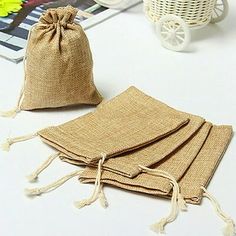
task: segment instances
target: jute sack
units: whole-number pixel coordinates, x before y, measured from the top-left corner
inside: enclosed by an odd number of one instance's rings
[[[186,116],[190,119],[189,123],[177,131],[160,140],[158,140],[148,145],[142,147],[131,152],[125,153],[114,158],[109,159],[103,163],[103,169],[131,178],[137,176],[141,171],[138,165],[142,165],[148,167],[165,160],[170,155],[175,152],[189,140],[200,128],[204,122],[202,118],[192,115],[188,115],[184,112],[182,116]],[[71,164],[80,165],[84,164],[74,159],[69,156],[62,153],[60,156],[61,160],[62,160]],[[202,137],[207,134],[207,130],[212,126],[208,123],[203,126],[204,127],[200,133],[203,133]],[[200,144],[204,138],[204,137],[198,139]],[[188,154],[183,153],[183,159]],[[186,148],[185,150],[188,152],[192,150]],[[90,166],[95,167],[91,163]],[[196,145],[195,148],[199,146]],[[199,134],[196,136],[200,136]]]
[[[233,136],[233,130],[231,126],[225,126],[213,126],[209,135],[203,147],[197,157],[191,165],[183,177],[179,182],[179,185],[181,189],[182,193],[186,200],[190,203],[196,204],[200,204],[202,199],[203,192],[200,186],[207,187],[213,176],[231,140]]]
[[[126,152],[139,148],[166,136],[174,132],[179,129],[190,120],[186,117],[181,115],[173,109],[173,113],[168,112],[171,109],[154,99],[144,94],[133,87],[131,88],[103,105],[93,112],[61,125],[44,129],[32,136],[28,136],[16,139],[9,139],[5,146],[6,150],[12,143],[26,140],[37,135],[41,137],[44,142],[55,148],[60,152],[64,153],[74,159],[84,163],[95,163],[102,159],[104,152],[107,158],[114,157]]]
[[[208,135],[210,131],[211,127],[211,123],[205,123],[197,133],[192,137],[183,145],[170,155],[154,165],[150,168],[161,170],[167,172],[172,175],[175,179],[177,181],[182,177],[191,164],[198,154]],[[129,185],[133,188],[137,187],[143,189],[144,192],[150,193],[148,190],[164,195],[168,194],[172,188],[169,181],[167,179],[156,176],[151,175],[147,173],[141,173],[136,177],[131,179],[124,176],[113,173],[110,171],[108,171],[104,168],[106,161],[103,165],[103,170],[101,178],[101,181],[106,183],[112,181],[118,184],[122,184],[126,185],[129,189]],[[96,176],[96,168],[87,167],[80,176],[80,181],[83,183],[91,182]],[[119,158],[116,158],[117,162],[119,162]],[[143,170],[139,168],[140,172]]]
[[[158,101],[142,93],[135,88],[132,87],[121,94],[107,102],[95,111],[84,116],[59,126],[47,128],[38,132],[44,142],[54,147],[61,152],[66,154],[72,158],[81,162],[88,163],[95,163],[102,158],[102,153],[106,154],[106,159],[117,156],[123,153],[134,150],[153,142],[174,132],[187,123],[189,119],[178,114],[176,112],[169,116],[169,109],[164,106],[160,106]]]
[[[131,152],[126,152],[118,156],[118,160],[111,158],[103,163],[103,168],[128,177],[133,177],[140,173],[139,165],[150,166],[158,162],[162,159],[166,157],[175,150],[186,141],[201,127],[204,122],[203,118],[175,110],[160,102],[156,101],[134,88],[130,88],[128,93],[131,93],[131,90],[136,101],[140,100],[141,97],[143,101],[146,97],[155,103],[156,111],[159,111],[163,116],[163,123],[166,117],[181,117],[184,119],[188,119],[190,120],[188,124],[166,137],[151,143],[151,144],[145,146],[145,148],[141,147]],[[82,164],[81,159],[79,160],[69,153],[64,151],[61,152],[68,154],[63,157],[63,154],[61,155],[61,159],[70,163],[76,162],[77,165]],[[97,108],[105,114],[104,109],[113,109],[113,103],[104,103]],[[130,101],[131,99],[127,97],[127,101],[131,102]],[[129,135],[127,131],[124,135],[125,136]],[[149,122],[147,117],[146,122]],[[107,154],[104,150],[103,153]],[[116,145],[114,142],[113,146]],[[124,124],[129,124],[125,122]],[[114,103],[117,101],[113,101]]]
[[[31,196],[39,195],[59,187],[68,180],[73,177],[78,176],[81,181],[85,183],[90,182],[95,182],[95,188],[91,197],[75,203],[76,207],[80,208],[90,204],[99,199],[103,207],[107,207],[108,203],[103,191],[103,183],[107,183],[113,185],[129,190],[153,194],[158,196],[171,197],[171,210],[168,216],[164,217],[159,221],[151,226],[151,229],[158,233],[164,233],[165,225],[175,220],[180,210],[187,210],[186,200],[191,203],[199,204],[202,197],[205,196],[210,200],[220,218],[227,224],[223,231],[225,236],[235,236],[235,224],[232,218],[225,214],[217,201],[205,188],[212,176],[232,137],[232,127],[228,126],[214,126],[211,128],[211,123],[206,123],[178,152],[174,154],[167,160],[152,169],[140,165],[140,169],[145,173],[140,174],[135,178],[131,179],[111,172],[102,170],[102,165],[104,162],[99,161],[98,169],[87,167],[85,171],[77,170],[49,185],[41,188],[27,189],[26,193]],[[158,188],[158,184],[162,179],[168,180],[172,190],[163,194]],[[177,168],[178,170],[180,165],[182,170],[187,169],[180,181],[181,189],[175,179],[168,171],[177,177],[180,176],[180,172],[175,170]],[[183,162],[182,154],[189,154]],[[148,175],[147,180],[144,174]],[[150,188],[149,180],[152,183]],[[164,164],[165,162],[170,164]],[[191,164],[189,168],[189,163]]]
[[[194,204],[200,204],[203,194],[201,187],[207,187],[222,157],[225,152],[232,137],[232,126],[214,126],[209,130],[210,124],[206,123],[196,135],[177,152],[169,157],[166,161],[155,166],[151,169],[167,172],[176,179],[179,183],[182,195],[187,202]],[[101,182],[116,186],[128,190],[166,197],[170,196],[171,191],[170,181],[164,178],[148,173],[141,173],[136,177],[131,179],[124,176],[113,173],[109,171],[103,170],[101,176]],[[90,183],[95,181],[97,170],[96,168],[88,167],[80,174],[79,180],[83,183]]]
[[[94,85],[93,76],[93,62],[89,42],[83,29],[80,25],[74,22],[77,12],[75,8],[68,6],[67,7],[47,10],[40,18],[38,23],[33,26],[29,38],[26,52],[25,69],[25,81],[17,107],[12,111],[2,113],[2,116],[14,116],[21,110],[29,110],[45,108],[54,108],[82,104],[99,104],[103,99]]]

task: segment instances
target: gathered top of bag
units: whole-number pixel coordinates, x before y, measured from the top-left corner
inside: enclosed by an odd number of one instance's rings
[[[61,26],[66,27],[68,23],[69,24],[73,24],[78,11],[78,10],[72,7],[72,6],[69,6],[65,7],[60,7],[56,9],[49,9],[44,13],[42,15],[39,20],[41,23],[46,24],[55,24],[59,23]]]

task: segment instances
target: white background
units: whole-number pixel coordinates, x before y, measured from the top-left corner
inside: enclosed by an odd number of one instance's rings
[[[202,116],[216,124],[230,124],[236,127],[236,20],[236,2],[231,0],[229,16],[222,22],[217,25],[209,25],[203,29],[192,32],[192,42],[187,52],[183,53],[176,53],[162,48],[151,23],[145,18],[140,5],[109,20],[87,31],[93,53],[95,66],[94,71],[96,85],[107,100],[133,85],[150,95],[178,109]],[[37,139],[14,145],[9,153],[0,152],[0,235],[9,236],[53,236],[76,235],[91,236],[95,235],[130,236],[156,235],[148,229],[150,224],[155,222],[168,213],[170,206],[169,201],[145,195],[125,191],[111,187],[105,187],[105,193],[110,204],[109,209],[102,209],[98,202],[89,207],[78,210],[73,206],[73,202],[89,196],[94,186],[81,184],[74,178],[53,192],[31,199],[27,198],[24,194],[24,187],[43,186],[77,168],[57,160],[39,177],[39,182],[33,185],[28,183],[25,176],[29,174],[54,151]],[[31,133],[48,126],[59,124],[86,113],[93,108],[83,107],[68,109],[47,110],[34,112],[22,112],[14,119],[0,118],[0,143],[6,138]],[[201,206],[190,205],[188,212],[180,214],[175,222],[166,227],[167,235],[184,236],[197,236],[222,235],[221,230],[223,223],[217,218],[208,201],[204,200]],[[236,196],[235,181],[236,159],[236,142],[234,137],[229,147],[209,186],[208,190],[217,198],[226,212],[236,220],[235,200]],[[17,65],[0,58],[0,110],[7,110],[15,105],[23,79],[23,63]],[[43,66],[43,62],[39,62],[38,66]]]

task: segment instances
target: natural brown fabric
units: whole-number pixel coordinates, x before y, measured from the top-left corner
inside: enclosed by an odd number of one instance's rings
[[[50,9],[43,14],[38,22],[32,29],[31,35],[29,39],[26,55],[25,80],[25,85],[22,103],[20,108],[23,110],[29,110],[43,108],[51,108],[82,104],[97,104],[101,102],[102,98],[95,86],[93,80],[93,63],[89,43],[84,31],[80,25],[75,23],[74,19],[77,13],[75,8],[69,6],[64,8]]]
[[[190,119],[189,123],[177,131],[170,135],[162,139],[140,149],[130,153],[120,156],[116,159],[111,158],[106,162],[104,164],[104,169],[129,177],[134,177],[140,173],[139,165],[144,165],[142,166],[148,167],[157,163],[165,158],[180,147],[182,145],[201,127],[205,120],[199,117],[187,114],[183,114],[183,116]]]
[[[179,183],[182,193],[186,200],[191,203],[196,204],[200,204],[202,197],[202,190],[199,188],[202,186],[207,187],[215,172],[233,136],[233,130],[231,126],[225,126],[213,126],[209,135],[202,149],[197,157]]]
[[[163,170],[174,176],[179,182],[181,188],[181,192],[188,203],[199,204],[202,197],[202,192],[200,188],[202,186],[206,186],[211,179],[232,137],[232,127],[228,126],[213,126],[209,133],[210,124],[208,123],[201,128],[201,129],[190,141],[177,152],[171,156],[164,162],[157,166],[153,167],[155,169]],[[171,188],[169,185],[168,181],[156,176],[145,173],[141,173],[136,177],[132,179],[104,170],[102,174],[102,178],[101,182],[116,186],[128,190],[166,197],[169,197]],[[95,181],[97,169],[95,168],[87,167],[83,173],[81,174],[79,179],[83,183],[90,183]],[[183,158],[182,153],[188,154]],[[181,178],[180,172],[184,176]],[[201,144],[203,144],[201,150],[200,148]],[[206,139],[204,143],[204,135]],[[199,146],[194,148],[194,145]],[[198,153],[198,148],[201,151]]]
[[[94,163],[101,159],[101,154],[105,153],[107,158],[114,157],[126,152],[133,150],[146,145],[164,137],[176,131],[189,121],[188,117],[181,114],[175,110],[160,102],[146,95],[133,86],[121,94],[100,106],[97,110],[79,118],[59,126],[46,128],[38,133],[44,141],[58,150],[75,160],[86,163]]]
[[[190,119],[189,123],[177,131],[170,135],[162,139],[128,153],[117,156],[117,158],[112,158],[106,161],[103,165],[103,169],[128,177],[132,178],[138,175],[141,171],[138,165],[142,165],[148,167],[155,164],[159,162],[175,151],[195,134],[202,125],[204,121],[202,118],[184,113],[183,112],[183,116],[191,118]],[[72,164],[81,165],[81,163],[74,160],[68,156],[62,154],[60,158],[64,161]],[[204,136],[209,130],[211,125],[208,122],[204,127],[200,133]],[[205,137],[197,139],[199,143]],[[194,150],[197,146],[189,148]],[[183,149],[187,152],[190,149]],[[185,153],[183,153],[183,158],[185,157]]]

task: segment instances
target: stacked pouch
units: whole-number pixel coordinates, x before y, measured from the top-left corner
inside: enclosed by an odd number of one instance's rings
[[[178,151],[174,153],[166,160],[153,166],[152,169],[156,169],[165,171],[172,175],[179,183],[183,197],[185,198],[187,202],[195,204],[200,204],[201,202],[203,191],[201,190],[201,186],[206,187],[211,179],[232,137],[232,128],[229,126],[213,126],[209,123],[206,123],[197,134],[182,147]],[[128,190],[140,192],[154,195],[170,196],[172,187],[167,179],[146,173],[140,173],[139,175],[132,179],[104,170],[101,177],[101,182],[110,184]],[[96,169],[91,167],[87,167],[80,176],[80,181],[83,183],[87,183],[94,182],[96,175]]]
[[[101,159],[102,153],[106,153],[106,159],[119,157],[125,153],[131,153],[135,150],[142,150],[143,147],[156,141],[161,140],[165,137],[179,132],[182,127],[189,127],[189,116],[177,111],[142,93],[132,86],[127,90],[110,101],[103,104],[95,111],[74,120],[58,126],[47,128],[38,132],[43,141],[54,147],[62,153],[66,154],[72,160],[77,161],[81,164],[96,164]],[[192,129],[186,131],[188,137],[197,130],[203,122],[202,118],[198,118],[199,120]],[[176,146],[180,145],[187,139],[185,133],[176,136]],[[166,149],[173,149],[170,145]],[[163,153],[158,160],[164,157]]]
[[[64,161],[79,166],[86,166],[84,172],[76,171],[46,187],[27,190],[28,195],[37,195],[58,187],[70,178],[79,175],[79,180],[83,183],[95,183],[95,188],[91,197],[76,204],[79,208],[92,203],[99,197],[105,207],[106,201],[102,188],[104,183],[128,190],[169,198],[171,197],[172,210],[169,216],[161,220],[154,228],[157,232],[164,232],[164,225],[176,219],[179,210],[187,208],[185,202],[196,204],[200,204],[203,195],[207,197],[218,206],[205,188],[212,177],[232,137],[232,126],[216,126],[198,116],[178,111],[147,95],[134,87],[131,87],[124,92],[109,101],[101,103],[95,111],[64,124],[43,129],[34,135],[8,140],[8,147],[15,142],[22,141],[34,136],[39,135],[42,141],[56,149],[58,153],[47,160],[45,164],[37,170],[34,178],[58,156]],[[224,214],[216,207],[219,214],[227,224],[227,229],[231,234],[234,230],[234,222]]]
[[[146,95],[134,87],[130,87],[130,88],[120,95],[116,97],[113,101],[108,102],[102,105],[98,110],[102,112],[108,108],[110,110],[114,108],[113,102],[116,101],[122,102],[120,100],[131,101],[131,97],[135,101],[140,104],[146,104],[146,101],[149,101],[150,107],[152,107],[157,113],[161,115],[161,119],[165,122],[171,117],[180,117],[185,120],[189,120],[188,124],[187,124],[171,134],[164,138],[164,137],[160,140],[155,141],[150,144],[143,147],[136,148],[134,151],[126,152],[124,154],[117,156],[119,158],[112,158],[103,163],[103,168],[105,169],[118,174],[132,178],[140,173],[139,165],[143,165],[148,167],[158,162],[167,156],[174,151],[190,138],[202,126],[204,122],[203,118],[178,111]],[[63,160],[75,164],[76,160],[75,158],[61,155]],[[145,114],[144,123],[146,127],[146,124],[148,119]],[[134,116],[140,118],[137,110],[134,114]],[[123,120],[121,125],[123,126],[128,123]],[[128,115],[128,119],[134,120],[134,118]],[[104,153],[108,156],[107,152],[100,150]],[[131,102],[130,106],[133,107],[134,106]],[[79,160],[76,164],[80,164]],[[52,134],[55,136],[55,133]],[[144,111],[147,115],[146,111]]]

